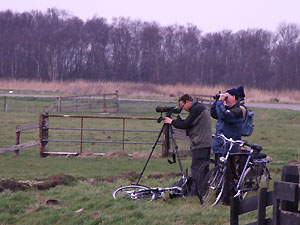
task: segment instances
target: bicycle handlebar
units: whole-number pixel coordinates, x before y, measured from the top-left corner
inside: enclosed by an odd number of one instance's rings
[[[225,141],[233,144],[237,144],[241,146],[245,146],[244,145],[248,146],[252,149],[259,152],[264,148],[260,145],[256,144],[250,144],[245,140],[233,140],[232,138],[228,138],[223,134],[213,134],[212,136],[214,137],[221,138]]]
[[[247,142],[242,140],[235,140],[231,138],[227,138],[224,134],[213,134],[213,137],[221,138],[227,142],[229,142],[235,144],[239,144],[241,146],[245,145],[246,143],[247,145]]]

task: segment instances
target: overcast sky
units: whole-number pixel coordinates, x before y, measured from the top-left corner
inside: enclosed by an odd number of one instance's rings
[[[206,33],[220,31],[225,29],[229,29],[235,32],[239,30],[251,28],[261,28],[266,30],[275,31],[278,25],[283,22],[300,24],[300,0],[0,0],[0,11],[9,9],[15,12],[21,12],[34,10],[38,10],[45,12],[47,8],[54,8],[66,10],[70,14],[78,17],[85,21],[94,17],[104,17],[110,22],[113,17],[128,17],[132,19],[138,19],[149,22],[155,21],[162,25],[171,25],[176,24],[185,25],[189,23],[196,25],[201,30]]]

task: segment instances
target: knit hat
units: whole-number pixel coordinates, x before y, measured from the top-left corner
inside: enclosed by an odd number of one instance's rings
[[[233,88],[226,91],[226,92],[233,96],[236,96],[236,100],[240,95],[239,96],[239,91],[235,88]]]
[[[237,89],[237,90],[239,93],[239,97],[244,98],[245,98],[245,95],[243,86],[239,86]]]

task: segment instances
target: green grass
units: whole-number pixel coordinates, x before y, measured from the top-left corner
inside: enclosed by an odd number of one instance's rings
[[[127,157],[109,158],[47,157],[42,159],[39,155],[39,147],[20,150],[18,158],[14,153],[0,154],[0,178],[4,179],[27,180],[33,180],[39,178],[45,178],[51,175],[61,173],[71,175],[79,181],[66,186],[58,186],[45,191],[39,191],[34,188],[24,191],[13,192],[6,190],[0,193],[0,224],[144,224],[229,224],[229,208],[221,205],[207,209],[202,207],[197,198],[188,197],[185,202],[184,198],[168,199],[160,199],[150,203],[144,201],[114,200],[111,195],[113,190],[121,185],[129,184],[129,180],[118,180],[114,183],[102,182],[92,184],[85,181],[86,178],[109,177],[119,176],[124,172],[134,170],[139,174],[145,164],[146,158],[133,158]],[[254,109],[255,117],[255,130],[252,136],[246,139],[251,143],[261,144],[264,148],[263,152],[269,155],[273,160],[269,165],[272,177],[271,188],[274,180],[280,180],[281,168],[291,160],[299,160],[299,138],[300,111],[265,109]],[[11,112],[7,113],[1,111],[0,148],[15,145],[15,126],[38,122],[40,113]],[[177,181],[180,178],[160,179],[147,179],[147,175],[158,173],[175,172],[179,171],[178,163],[170,165],[166,159],[152,157],[141,181],[143,185],[166,187]],[[118,129],[122,127],[122,121],[112,120],[88,119],[84,121],[84,127]],[[126,123],[126,129],[139,129],[160,130],[162,125],[152,121],[128,121]],[[94,144],[83,144],[84,152],[105,152],[119,150],[122,145]],[[106,140],[109,135],[111,140],[118,140],[122,139],[122,134],[117,132],[84,132],[86,139]],[[65,119],[50,118],[48,126],[57,127],[80,127],[80,119],[64,118]],[[126,139],[133,141],[154,141],[158,133],[140,133],[126,133]],[[67,131],[49,130],[50,138],[78,139],[80,131]],[[49,143],[49,151],[78,151],[80,144],[61,144]],[[149,153],[152,145],[126,145],[125,149],[127,153],[138,152]],[[21,143],[39,139],[38,129],[21,132]],[[153,111],[142,114],[136,113],[110,114],[106,116],[118,116],[159,117],[153,107]],[[256,216],[255,212],[241,217],[240,223],[245,224],[255,221]],[[191,157],[183,157],[182,161],[185,169],[191,165]],[[188,143],[178,141],[179,149],[188,149]],[[46,205],[48,199],[58,200],[58,205]],[[160,153],[162,147],[158,145],[154,152]],[[215,121],[212,121],[214,130]],[[84,209],[80,212],[75,212],[80,209]]]

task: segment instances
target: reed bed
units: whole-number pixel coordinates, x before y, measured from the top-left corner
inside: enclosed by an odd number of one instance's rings
[[[67,81],[62,82],[56,81],[46,82],[31,80],[14,80],[0,79],[0,91],[3,93],[7,92],[11,90],[18,93],[26,93],[30,92],[39,93],[49,93],[63,95],[94,95],[108,93],[112,93],[118,90],[120,96],[123,96],[135,98],[156,98],[163,99],[172,97],[176,99],[180,93],[186,93],[200,95],[215,95],[219,90],[224,91],[233,87],[217,85],[219,86],[211,86],[194,84],[188,85],[180,83],[175,84],[161,84],[145,83],[123,82],[93,81],[79,80],[67,82]],[[270,102],[293,103],[300,103],[300,91],[296,90],[266,90],[251,88],[249,88],[245,84],[244,86],[247,102]]]

